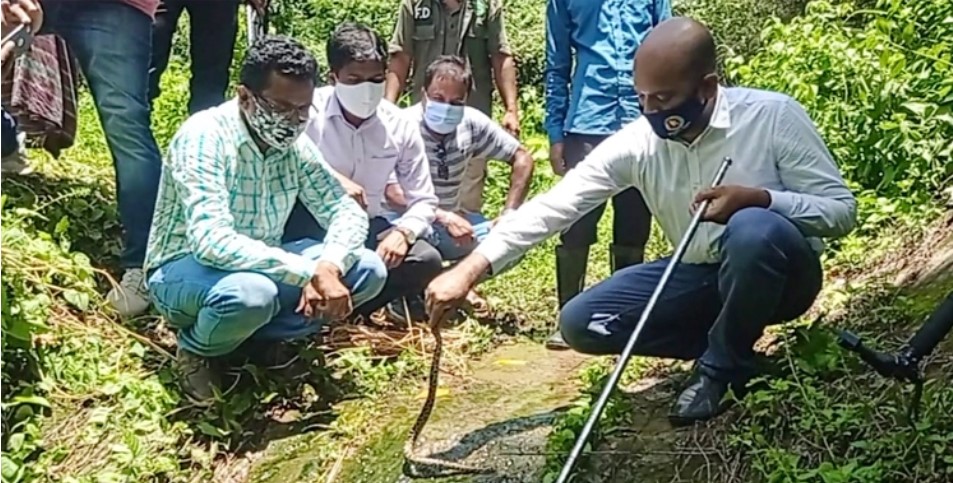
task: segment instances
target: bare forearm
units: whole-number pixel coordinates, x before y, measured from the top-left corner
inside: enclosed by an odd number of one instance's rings
[[[475,286],[483,276],[489,274],[491,267],[489,260],[479,253],[471,253],[455,267],[451,270],[464,277],[470,287]]]
[[[407,201],[402,190],[398,184],[389,184],[385,190],[385,197],[390,207],[401,212],[405,210],[407,206]]]
[[[386,77],[385,94],[385,98],[396,103],[401,93],[404,89],[411,65],[411,58],[406,52],[400,52],[391,55],[388,67],[388,72]]]
[[[526,149],[521,147],[517,152],[514,160],[509,189],[505,205],[505,209],[516,209],[524,202],[527,196],[530,185],[534,167],[533,159]]]
[[[518,100],[517,77],[515,62],[513,56],[505,54],[493,54],[493,67],[497,88],[503,101],[506,112],[518,112]]]

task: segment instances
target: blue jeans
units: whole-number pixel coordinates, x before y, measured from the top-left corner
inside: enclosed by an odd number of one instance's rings
[[[122,2],[110,1],[95,1],[73,2],[44,2],[45,16],[44,33],[55,33],[63,37],[76,57],[94,99],[115,166],[118,209],[124,232],[124,248],[120,261],[124,268],[141,268],[143,264],[161,171],[161,157],[151,130],[149,105],[147,97],[151,48],[152,21],[146,14]]]
[[[755,373],[753,345],[767,326],[795,319],[809,309],[821,288],[822,274],[819,258],[800,231],[787,218],[766,209],[750,208],[737,212],[729,221],[720,243],[722,263],[718,264],[683,264],[676,267],[636,343],[634,353],[638,355],[698,360],[701,369],[711,376],[724,381],[742,381]],[[573,298],[563,308],[560,315],[560,330],[567,343],[577,351],[594,354],[620,354],[630,337],[669,260],[663,259],[622,269],[608,279]]]
[[[445,226],[439,223],[432,224],[432,231],[427,240],[439,251],[443,259],[449,261],[454,261],[462,259],[471,253],[476,247],[481,242],[486,238],[490,231],[492,222],[487,220],[481,213],[467,213],[461,215],[473,226],[474,234],[473,241],[462,245],[456,244]]]
[[[158,311],[178,332],[179,347],[208,358],[228,354],[249,338],[278,341],[302,338],[318,332],[323,320],[309,320],[295,312],[300,299],[301,288],[280,283],[262,274],[250,272],[229,272],[202,265],[189,255],[169,262],[154,270],[149,276],[149,293]],[[362,249],[359,261],[344,275],[344,283],[351,291],[354,309],[373,298],[382,290],[387,277],[387,270],[381,259],[373,251]],[[282,245],[285,250],[316,260],[320,255],[324,245],[309,238]]]

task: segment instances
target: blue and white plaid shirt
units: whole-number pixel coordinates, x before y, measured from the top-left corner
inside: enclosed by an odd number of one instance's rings
[[[320,260],[335,264],[345,274],[358,259],[358,250],[363,248],[368,230],[367,215],[333,176],[317,148],[302,136],[292,148],[281,152],[271,149],[262,154],[246,127],[235,100],[196,114],[186,121],[172,140],[164,164],[144,268],[149,271],[184,255],[192,255],[201,263],[223,270],[259,272],[289,285],[306,286]],[[312,260],[280,249],[284,226],[298,197],[327,233],[324,250],[319,260]]]

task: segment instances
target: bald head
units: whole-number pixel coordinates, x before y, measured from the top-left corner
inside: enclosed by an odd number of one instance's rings
[[[699,22],[685,17],[675,17],[660,23],[647,36],[637,51],[634,66],[635,87],[643,114],[647,116],[657,134],[662,137],[680,136],[688,140],[700,132],[707,126],[718,90],[718,77],[716,71],[716,56],[714,40],[709,30]]]
[[[659,24],[649,33],[638,49],[635,64],[636,70],[660,71],[664,73],[683,77],[688,76],[699,78],[716,71],[716,56],[715,43],[710,31],[703,24],[686,17],[674,17]]]

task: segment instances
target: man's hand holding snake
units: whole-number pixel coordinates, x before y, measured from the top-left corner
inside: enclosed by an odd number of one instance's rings
[[[436,324],[442,324],[466,299],[468,293],[477,283],[482,275],[487,272],[490,267],[489,262],[482,256],[478,254],[471,254],[452,269],[445,272],[433,280],[428,286],[426,292],[426,298],[427,310],[431,320]]]

